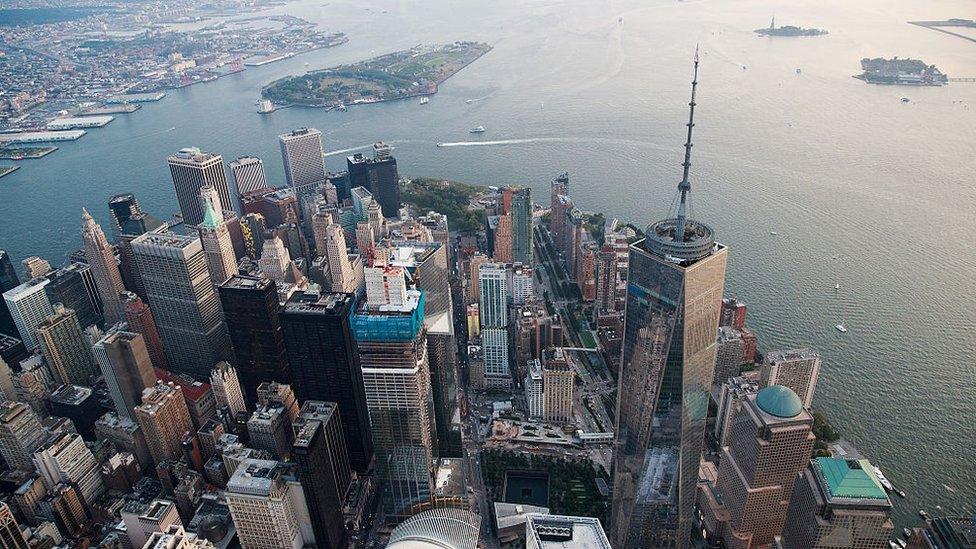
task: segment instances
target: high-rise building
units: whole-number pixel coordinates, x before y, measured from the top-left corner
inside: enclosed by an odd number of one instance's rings
[[[489,230],[492,236],[490,246],[492,253],[492,260],[497,263],[511,263],[513,259],[512,217],[510,213],[505,215],[493,216],[489,217],[488,221],[489,225]]]
[[[372,438],[378,460],[376,467],[383,490],[384,509],[389,517],[404,517],[414,514],[418,506],[430,502],[432,490],[433,443],[431,439],[434,419],[426,336],[423,323],[424,311],[424,295],[419,290],[408,290],[406,303],[395,303],[385,300],[387,293],[381,290],[371,292],[368,288],[366,302],[359,306],[353,316],[353,326],[357,343],[372,431]]]
[[[351,316],[356,307],[356,297],[351,294],[334,294],[307,290],[293,295],[280,314],[293,388],[300,401],[317,400],[337,403],[345,438],[351,467],[362,474],[368,470],[373,457],[373,445],[362,370],[351,323]]]
[[[795,349],[791,350],[773,351],[766,353],[761,370],[761,381],[764,387],[775,385],[782,385],[790,388],[800,397],[806,409],[811,407],[821,365],[821,358],[818,352],[812,349]]]
[[[125,319],[129,332],[138,333],[142,336],[153,366],[159,368],[166,368],[167,364],[162,344],[151,309],[139,296],[131,292],[126,292],[123,297]]]
[[[256,449],[266,451],[279,460],[287,460],[290,454],[294,434],[284,408],[273,406],[259,406],[247,421],[247,429],[250,440],[250,446]]]
[[[466,298],[467,303],[478,303],[480,300],[480,269],[483,264],[491,262],[485,254],[478,252],[470,256],[468,274],[468,292]]]
[[[339,224],[333,223],[325,228],[325,256],[328,269],[327,273],[330,286],[332,292],[347,293],[354,293],[358,291],[360,282],[355,275],[353,265],[350,259],[346,245],[344,232]]]
[[[196,226],[202,222],[204,214],[199,198],[201,187],[208,184],[217,191],[221,204],[220,211],[233,208],[233,202],[230,195],[222,157],[217,154],[204,152],[195,147],[187,147],[168,157],[167,161],[174,184],[184,223],[189,226]]]
[[[103,412],[93,389],[85,386],[71,385],[62,385],[52,392],[49,398],[52,416],[71,420],[76,430],[85,440],[92,441],[96,440],[95,431],[95,424]]]
[[[135,416],[145,436],[152,458],[157,465],[167,460],[179,460],[183,455],[182,442],[185,435],[194,431],[189,412],[181,386],[171,383],[158,383],[153,386],[145,389],[142,396],[142,404],[135,408]]]
[[[213,365],[219,361],[232,358],[232,351],[219,300],[211,282],[204,251],[198,238],[160,232],[143,234],[132,241],[133,252],[142,275],[158,331],[164,346],[167,362],[173,369],[203,378],[208,376]]]
[[[94,278],[101,300],[106,323],[110,325],[115,323],[123,318],[122,304],[119,294],[125,291],[117,261],[113,249],[106,239],[105,234],[86,209],[83,209],[82,220],[82,234],[87,262],[91,267]]]
[[[573,421],[573,405],[574,399],[575,369],[569,362],[569,357],[563,348],[557,347],[547,351],[542,369],[543,389],[543,418],[547,421],[567,423]]]
[[[723,298],[722,304],[720,326],[728,326],[736,330],[743,330],[745,327],[747,308],[746,304],[734,298]]]
[[[20,362],[20,371],[14,375],[12,382],[17,400],[28,404],[35,412],[46,416],[48,412],[48,405],[47,401],[50,395],[50,389],[55,383],[42,355],[36,352]]]
[[[452,312],[453,307],[449,280],[450,276],[447,251],[444,245],[438,242],[421,243],[396,240],[392,242],[393,247],[389,249],[389,256],[377,260],[385,259],[385,265],[405,268],[406,275],[418,289],[425,293],[425,317],[429,319],[446,312]]]
[[[453,316],[449,310],[434,316],[427,316],[424,321],[426,326],[429,367],[431,379],[431,391],[434,407],[434,421],[435,431],[433,440],[439,457],[461,457],[461,426],[455,422],[455,417],[458,413],[457,346],[452,322]]]
[[[203,220],[198,227],[201,244],[206,256],[210,277],[215,286],[222,284],[228,278],[237,272],[237,260],[228,226],[222,211],[217,209],[219,205],[219,198],[214,188],[209,185],[204,185],[201,189],[200,198],[204,212]]]
[[[139,211],[132,214],[121,228],[118,246],[118,250],[120,261],[119,268],[125,287],[145,299],[146,294],[141,274],[136,264],[131,245],[131,241],[141,234],[159,229],[165,225],[162,221],[147,213]]]
[[[761,388],[759,382],[755,377],[738,376],[727,378],[725,382],[717,387],[715,399],[717,406],[717,411],[715,419],[714,436],[720,448],[729,445],[732,429],[732,421],[744,401],[746,396],[758,393]]]
[[[4,502],[0,502],[0,545],[5,549],[28,549],[29,545],[14,516],[8,504]]]
[[[138,547],[145,549],[146,544],[155,533],[161,533],[172,525],[182,526],[176,504],[172,501],[164,499],[155,499],[147,503],[136,500],[130,500],[123,508],[120,514],[125,527],[125,532],[133,548]],[[153,549],[156,546],[150,545]]]
[[[124,417],[120,417],[115,413],[110,412],[103,415],[95,424],[96,438],[109,441],[117,450],[132,454],[136,459],[143,470],[150,468],[153,463],[149,447],[144,432],[137,422]]]
[[[37,326],[37,335],[42,352],[57,384],[91,385],[96,366],[89,342],[82,332],[74,311],[59,304],[55,304],[53,313]]]
[[[594,301],[596,297],[596,282],[595,278],[596,266],[596,253],[595,246],[589,243],[584,243],[577,249],[576,258],[576,268],[575,279],[580,292],[580,299],[584,302],[588,303]]]
[[[526,187],[515,190],[512,197],[512,208],[511,212],[512,222],[511,228],[512,240],[512,260],[526,265],[534,265],[533,236],[533,207],[530,188]]]
[[[34,452],[33,460],[37,471],[50,488],[62,482],[77,487],[86,504],[90,506],[105,490],[102,480],[100,466],[80,435],[73,433],[63,433],[51,437]]]
[[[886,549],[894,529],[890,516],[892,506],[869,461],[828,457],[819,457],[812,460],[796,481],[781,538],[775,546],[781,549],[814,549],[833,546],[854,549]]]
[[[21,261],[24,268],[25,278],[29,279],[45,275],[51,270],[51,266],[49,262],[37,256],[31,256]]]
[[[323,549],[338,549],[346,546],[346,532],[343,511],[345,496],[351,483],[351,473],[340,416],[335,403],[311,400],[303,404],[300,415],[293,425],[295,438],[291,453],[292,458],[297,464],[297,476],[302,485],[317,545]]]
[[[381,206],[383,215],[387,218],[398,217],[402,203],[396,159],[392,155],[392,147],[380,142],[373,145],[374,155],[372,159],[358,153],[347,158],[347,167],[350,183],[350,188],[363,187],[370,191],[377,203]]]
[[[20,285],[20,281],[9,255],[5,250],[0,249],[0,293],[3,293]],[[0,333],[15,337],[19,337],[19,333],[5,302],[0,303]]]
[[[532,268],[517,263],[513,265],[511,276],[511,292],[513,305],[524,305],[534,294],[534,281],[533,283],[534,272]]]
[[[97,306],[98,299],[92,300],[89,285],[89,280],[94,281],[90,265],[81,263],[70,263],[66,266],[43,275],[51,282],[44,288],[51,303],[61,303],[67,308],[74,310],[77,316],[79,324],[82,328],[97,324],[101,319]],[[98,291],[94,290],[94,295],[98,297]]]
[[[283,331],[279,316],[280,306],[276,282],[261,275],[235,274],[225,281],[218,289],[235,355],[237,374],[247,402],[254,402],[257,388],[263,381],[291,382]]]
[[[242,237],[244,241],[245,249],[245,255],[253,259],[260,259],[264,244],[264,236],[267,226],[263,215],[258,213],[247,213],[241,219]]]
[[[229,411],[232,417],[236,417],[246,411],[245,399],[236,369],[226,362],[220,362],[214,368],[210,377],[218,407],[226,407]]]
[[[42,277],[35,277],[3,293],[4,300],[14,322],[21,339],[28,349],[33,349],[37,347],[38,343],[36,328],[45,318],[54,313],[53,308],[45,291],[45,286],[49,284],[49,280]]]
[[[729,326],[720,326],[717,339],[716,361],[713,376],[712,385],[717,386],[723,384],[730,378],[738,376],[741,372],[743,361],[743,348],[742,333]]]
[[[559,549],[569,547],[576,547],[590,549],[611,549],[612,547],[599,519],[590,517],[579,517],[530,513],[526,515],[526,549]]]
[[[721,463],[715,487],[715,497],[708,498],[709,504],[702,511],[706,516],[711,513],[717,517],[718,530],[715,534],[724,539],[727,547],[757,548],[770,546],[775,536],[780,535],[794,486],[799,474],[808,462],[816,437],[812,434],[813,416],[805,410],[799,397],[789,388],[775,385],[764,389],[757,394],[745,396],[732,421],[730,443],[722,449]]]
[[[616,295],[618,271],[617,255],[611,245],[605,243],[595,257],[595,292],[594,315],[598,318],[602,316],[615,314],[616,310]]]
[[[22,402],[8,401],[0,404],[0,453],[8,467],[30,471],[34,471],[33,455],[35,451],[44,441],[46,434],[43,429],[39,418],[32,408]]]
[[[278,283],[297,283],[303,276],[293,261],[290,253],[284,242],[278,236],[274,236],[264,240],[261,256],[258,262],[259,268],[262,274]]]
[[[289,479],[284,466],[274,461],[255,459],[246,459],[237,468],[227,485],[226,498],[241,545],[249,549],[297,549],[317,543],[309,524],[301,524],[308,520],[308,510],[298,482]]]
[[[480,302],[479,309],[481,317],[480,324],[484,362],[485,384],[491,388],[506,388],[510,386],[511,378],[509,366],[508,321],[508,272],[505,264],[495,263],[485,263],[479,267]]]
[[[112,196],[108,203],[109,210],[112,218],[112,233],[117,240],[121,235],[122,229],[133,216],[141,211],[138,201],[132,193],[120,193]]]
[[[269,189],[264,168],[263,161],[259,158],[247,156],[242,156],[231,162],[230,166],[232,171],[236,186],[238,195],[242,195],[259,190]]]
[[[274,382],[264,382],[257,388],[258,403],[262,406],[270,406],[282,408],[288,421],[289,427],[297,420],[300,410],[297,399],[291,385]]]
[[[527,362],[527,374],[524,385],[528,409],[529,416],[534,419],[541,419],[543,415],[544,405],[544,398],[543,375],[541,360],[534,358]]]
[[[279,136],[279,143],[283,161],[287,186],[300,191],[313,190],[316,185],[323,184],[326,180],[326,176],[322,142],[322,134],[319,130],[312,128],[300,128]]]
[[[628,286],[619,379],[616,429],[612,523],[614,543],[618,548],[651,547],[690,548],[696,487],[707,413],[708,395],[715,362],[716,340],[728,249],[714,240],[712,228],[687,216],[691,144],[697,75],[697,56],[683,169],[675,215],[647,227],[645,238],[630,245]]]

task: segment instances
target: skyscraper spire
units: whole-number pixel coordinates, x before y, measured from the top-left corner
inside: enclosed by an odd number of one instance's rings
[[[692,135],[694,124],[694,110],[696,105],[695,98],[697,83],[697,77],[699,62],[699,55],[698,46],[696,46],[694,61],[694,74],[692,85],[691,99],[689,103],[690,108],[689,121],[687,124],[687,137],[685,145],[685,155],[683,165],[683,176],[681,181],[678,186],[680,193],[680,199],[677,212],[677,224],[675,232],[675,240],[678,242],[684,242],[685,229],[687,194],[691,191],[691,186],[689,180],[689,172],[691,163]]]

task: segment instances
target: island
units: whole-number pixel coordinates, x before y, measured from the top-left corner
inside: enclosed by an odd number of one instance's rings
[[[488,44],[476,42],[456,42],[447,45],[437,46],[417,46],[408,50],[399,51],[350,65],[345,65],[312,72],[299,76],[290,76],[274,81],[263,88],[262,96],[278,106],[302,106],[336,108],[344,108],[348,105],[371,103],[435,94],[440,84],[491,50]]]
[[[865,58],[860,61],[863,73],[854,77],[872,84],[929,86],[941,86],[948,83],[948,77],[933,65],[928,64],[920,60],[908,58],[902,59],[895,57],[891,59],[877,58]]]
[[[775,18],[773,18],[768,28],[762,28],[754,30],[755,33],[764,36],[784,36],[788,37],[803,36],[819,36],[828,34],[827,30],[812,28],[805,28],[789,25],[775,27]]]

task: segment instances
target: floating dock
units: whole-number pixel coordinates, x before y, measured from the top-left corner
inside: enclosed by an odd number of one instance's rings
[[[95,128],[102,127],[114,120],[114,116],[106,115],[101,116],[89,116],[81,117],[59,118],[52,121],[46,124],[46,129],[54,131],[65,130],[70,130],[82,128]]]
[[[43,131],[0,134],[0,144],[25,144],[55,142],[66,141],[74,141],[86,134],[86,130],[79,130],[55,131]]]
[[[121,103],[119,104],[107,105],[99,107],[94,107],[82,112],[78,113],[78,116],[97,116],[113,114],[125,114],[134,112],[142,108],[140,104],[126,103]]]
[[[135,103],[152,102],[159,101],[167,95],[163,92],[155,92],[153,93],[144,93],[126,94],[107,98],[104,103],[108,104]]]

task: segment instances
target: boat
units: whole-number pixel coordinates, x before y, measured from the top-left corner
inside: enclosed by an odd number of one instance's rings
[[[839,290],[841,288],[840,284],[836,284],[834,288],[835,290]]]
[[[265,99],[260,101],[260,105],[257,113],[264,114],[270,114],[276,110],[274,105],[271,100]]]
[[[919,513],[919,516],[926,520],[932,519],[931,518],[931,516],[924,510],[919,510],[918,515]]]
[[[435,144],[437,145],[435,146],[440,147],[444,147],[445,145],[445,143],[441,142],[439,142]]]
[[[343,104],[341,103],[336,106],[336,110],[343,111],[341,112],[345,112],[347,111],[347,107]]]
[[[773,236],[777,236],[778,234],[778,232],[774,231],[770,231],[770,235]]]
[[[473,99],[467,99],[466,102],[466,104],[470,104],[473,103]]]
[[[889,548],[892,549],[900,549],[898,545],[893,541],[889,540]]]
[[[485,127],[483,126],[478,126],[469,130],[469,133],[475,134],[480,133],[485,133],[486,131]]]
[[[796,68],[795,70],[796,74],[801,74],[801,68]]]
[[[429,103],[429,97],[425,96],[422,96],[419,101],[421,105],[423,105]]]
[[[873,466],[873,469],[879,481],[884,488],[888,491],[893,491],[895,490],[892,484],[885,476],[881,470],[878,466]]]
[[[835,329],[842,333],[846,333],[849,331],[848,330],[843,324],[839,324],[835,326]]]
[[[903,533],[905,537],[906,538],[910,538],[913,534],[912,530],[906,527],[907,528],[903,528]]]
[[[907,544],[905,540],[899,538],[899,539],[894,540],[899,548],[903,549],[907,547]]]
[[[897,489],[895,492],[899,497],[904,498],[906,497],[906,494],[904,490]]]
[[[901,100],[901,102],[906,103],[910,102],[910,98],[906,97],[902,97]]]

